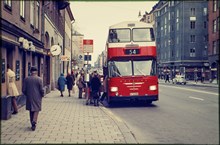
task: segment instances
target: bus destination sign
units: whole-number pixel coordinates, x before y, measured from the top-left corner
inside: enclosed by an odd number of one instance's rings
[[[125,54],[128,55],[133,55],[140,54],[140,50],[138,49],[125,49]]]

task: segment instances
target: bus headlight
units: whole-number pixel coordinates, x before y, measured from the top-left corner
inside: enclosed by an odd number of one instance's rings
[[[150,88],[148,89],[153,91],[157,89],[156,85],[153,85],[149,87]]]
[[[118,87],[111,87],[110,91],[111,89],[111,92],[117,92],[118,91]]]

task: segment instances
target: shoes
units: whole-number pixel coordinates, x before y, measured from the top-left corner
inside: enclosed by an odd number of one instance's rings
[[[63,95],[60,96],[63,97]]]
[[[15,111],[11,114],[17,114],[18,112],[19,111]]]
[[[71,97],[70,94],[69,97]]]
[[[33,121],[32,124],[32,128],[31,126],[32,131],[35,131],[36,127],[36,122]]]

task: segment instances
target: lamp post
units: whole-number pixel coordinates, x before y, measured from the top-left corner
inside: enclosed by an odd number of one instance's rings
[[[71,73],[72,71],[72,46],[73,42],[72,44],[72,39],[73,31],[72,33],[73,29],[72,26],[75,21],[74,19],[72,22],[71,20],[71,60],[70,58],[71,62],[70,68],[71,66],[70,71]]]

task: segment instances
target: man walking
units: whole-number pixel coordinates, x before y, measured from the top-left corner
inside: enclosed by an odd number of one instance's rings
[[[34,131],[36,127],[39,111],[41,111],[42,101],[42,97],[44,96],[43,83],[42,79],[38,76],[37,75],[37,68],[35,67],[31,67],[30,71],[32,75],[26,78],[25,77],[24,83],[22,89],[23,94],[26,96],[26,110],[29,110],[30,116],[30,120],[32,127],[30,128]]]

